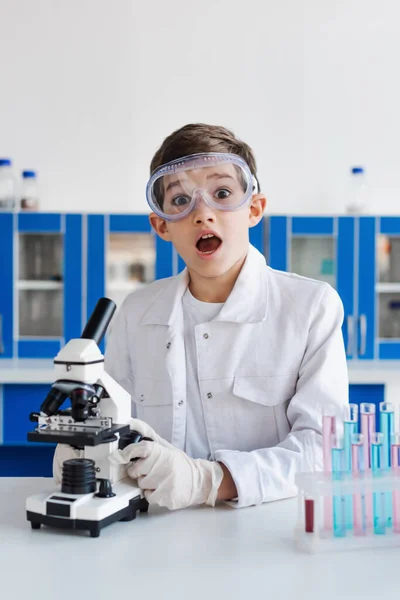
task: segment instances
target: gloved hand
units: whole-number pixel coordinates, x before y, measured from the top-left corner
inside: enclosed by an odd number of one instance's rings
[[[171,445],[164,445],[157,441],[142,441],[136,444],[131,444],[121,451],[118,456],[110,455],[109,460],[119,462],[123,460],[127,465],[132,459],[139,458],[136,462],[132,462],[127,469],[128,474],[132,479],[137,479],[139,487],[144,491],[144,495],[149,504],[162,506],[171,509],[178,509],[193,505],[206,504],[214,506],[217,498],[218,490],[223,478],[223,471],[220,464],[202,459],[192,459],[186,453]]]
[[[157,434],[153,428],[145,422],[135,418],[131,418],[129,425],[131,430],[135,430],[139,433],[144,437],[149,438],[156,442],[160,443],[162,445],[167,447],[174,448],[174,446]]]
[[[53,477],[57,485],[61,484],[62,478],[62,465],[64,461],[75,458],[81,458],[83,455],[83,451],[74,449],[72,446],[64,444],[59,444],[56,446],[55,453],[53,459]]]

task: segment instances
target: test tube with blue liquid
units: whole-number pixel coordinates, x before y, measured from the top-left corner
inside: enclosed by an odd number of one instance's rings
[[[385,493],[377,491],[373,492],[373,523],[374,533],[381,535],[386,533],[386,524]],[[383,434],[379,432],[380,433],[373,433],[371,437],[371,466],[373,477],[380,477],[384,471],[382,469],[384,451]]]
[[[347,474],[352,472],[352,436],[357,433],[358,425],[358,405],[350,403],[345,407],[344,422],[343,453],[344,451],[344,470]],[[346,513],[346,526],[349,530],[353,529],[353,500],[351,494],[345,497]]]
[[[346,510],[345,497],[341,494],[333,495],[333,533],[335,537],[346,537]],[[332,435],[332,447],[331,451],[332,459],[332,479],[335,481],[339,481],[343,478],[344,470],[344,452],[343,441],[338,435]]]
[[[380,431],[383,435],[382,464],[382,468],[388,471],[391,465],[391,439],[394,432],[394,406],[392,403],[382,402],[379,407],[380,427],[379,426]],[[388,491],[385,495],[385,501],[386,523],[387,527],[392,527],[392,494]]]
[[[364,457],[364,444],[363,435],[357,433],[352,435],[352,474],[354,479],[361,478],[365,470]],[[353,496],[353,513],[354,535],[358,536],[366,534],[366,508],[365,495],[361,493],[355,493]]]

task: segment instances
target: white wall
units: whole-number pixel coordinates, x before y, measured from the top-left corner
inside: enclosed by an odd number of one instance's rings
[[[206,122],[227,125],[254,147],[262,186],[268,197],[270,213],[314,213],[343,211],[349,167],[360,164],[366,167],[372,195],[371,213],[400,213],[400,184],[399,180],[400,86],[398,74],[400,3],[396,0],[216,0],[212,3],[184,0],[155,1],[111,0],[0,0],[0,155],[14,157],[17,169],[38,168],[42,192],[43,210],[148,212],[144,192],[151,157],[166,135],[187,122]]]

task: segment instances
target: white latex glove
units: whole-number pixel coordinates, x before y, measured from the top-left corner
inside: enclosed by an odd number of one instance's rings
[[[157,434],[153,428],[145,422],[135,418],[131,418],[129,426],[130,426],[130,430],[135,430],[139,432],[143,437],[147,437],[160,444],[167,447],[174,448],[170,443]]]
[[[171,509],[178,509],[193,505],[206,504],[214,506],[217,498],[218,490],[223,478],[223,471],[220,464],[202,459],[192,459],[184,452],[170,445],[166,446],[158,442],[141,441],[135,444],[131,444],[121,451],[110,456],[109,460],[119,463],[123,460],[127,464],[133,459],[138,458],[137,462],[132,462],[127,468],[127,472],[130,477],[137,480],[139,487],[144,491],[144,495],[149,504],[162,506]]]
[[[75,458],[81,458],[83,455],[83,451],[75,449],[68,445],[64,444],[57,444],[55,452],[53,459],[53,477],[57,485],[61,484],[62,478],[62,466],[64,461]]]

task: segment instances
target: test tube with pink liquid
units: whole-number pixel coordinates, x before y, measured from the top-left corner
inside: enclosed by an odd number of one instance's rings
[[[394,433],[391,437],[391,466],[394,475],[400,476],[400,433]],[[400,533],[400,491],[394,489],[393,494],[393,502],[392,506],[393,514],[393,529],[394,533]]]
[[[332,473],[332,443],[333,437],[336,433],[336,419],[338,410],[336,405],[331,404],[323,405],[322,420],[323,444],[323,468],[325,475]],[[331,532],[333,524],[333,506],[332,497],[328,496],[324,498],[324,529]]]
[[[358,536],[366,534],[366,502],[365,495],[360,493],[355,493],[353,496],[353,519],[354,535]],[[356,433],[352,435],[351,447],[352,461],[352,470],[353,478],[359,478],[364,472],[364,442],[362,434]]]
[[[365,471],[369,471],[371,468],[371,442],[372,436],[376,431],[376,409],[374,403],[361,403],[360,406],[361,428],[361,434],[363,435],[364,449],[364,459]],[[366,494],[365,503],[366,526],[368,530],[372,528],[373,520],[373,509],[372,494]]]

